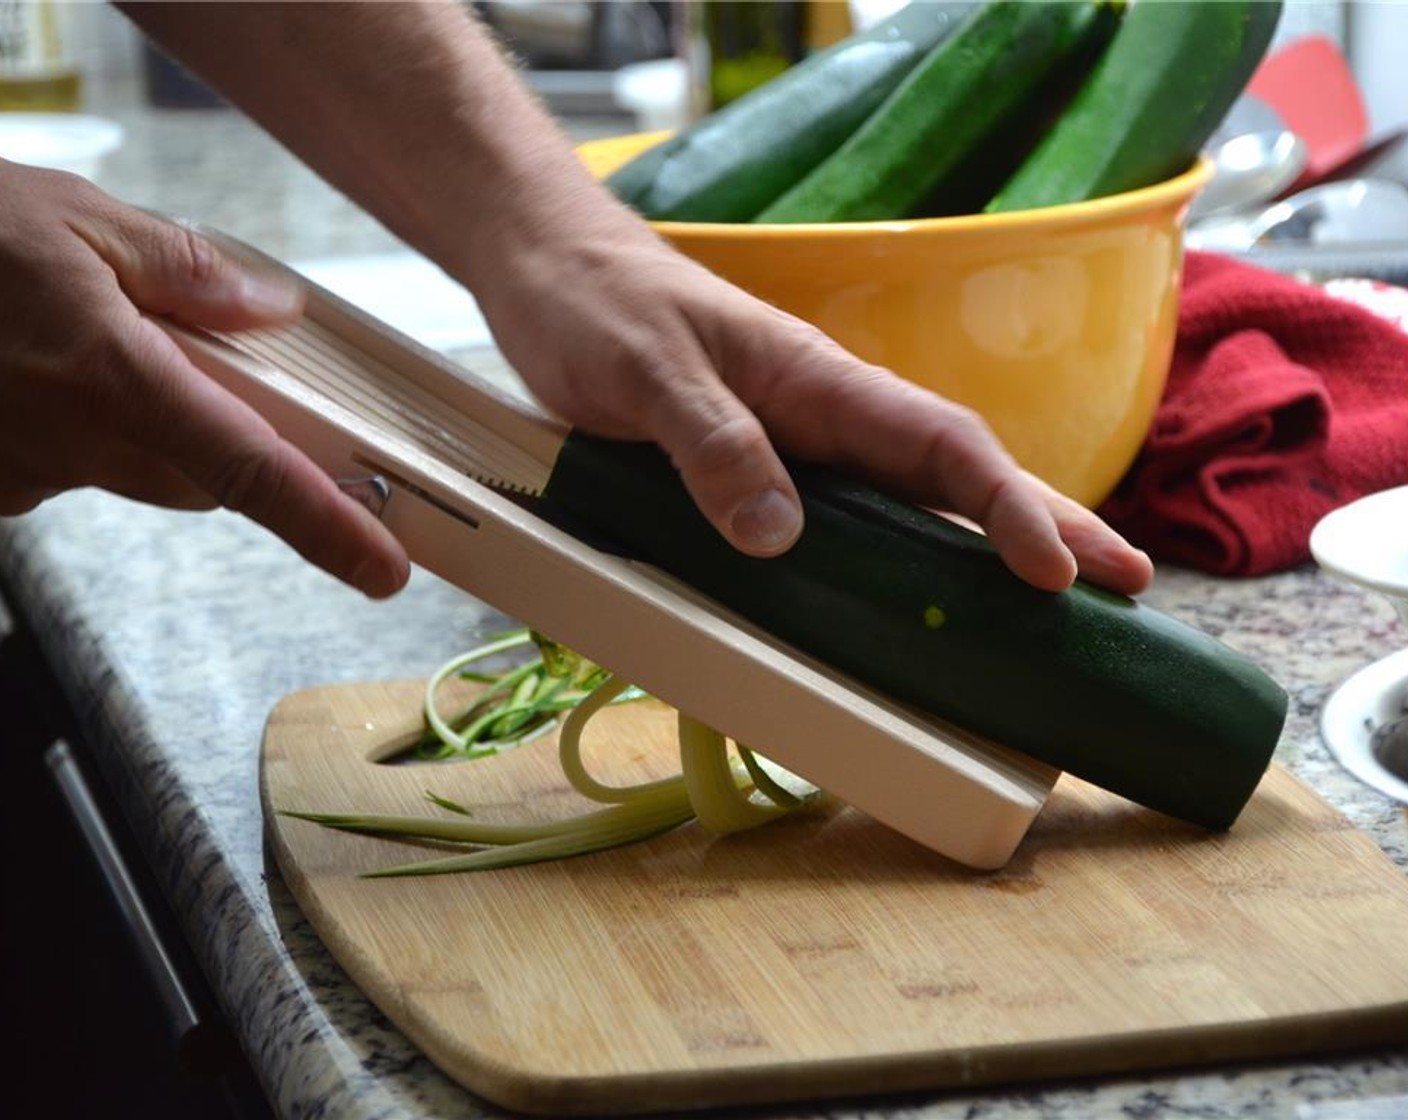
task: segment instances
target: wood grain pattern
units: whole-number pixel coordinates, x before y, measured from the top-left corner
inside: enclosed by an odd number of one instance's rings
[[[277,809],[422,813],[426,787],[468,805],[486,820],[554,817],[586,807],[560,777],[551,736],[491,761],[412,766],[377,763],[419,720],[420,683],[327,686],[288,697],[270,716],[262,756],[262,792],[273,852],[303,910],[352,979],[450,1076],[499,1104],[540,1114],[623,1113],[1049,1078],[1327,1050],[1408,1038],[1408,881],[1373,844],[1309,789],[1275,766],[1230,834],[1207,835],[1065,776],[1010,864],[998,873],[971,872],[842,805],[802,814],[756,832],[716,839],[692,824],[635,847],[529,868],[425,879],[367,880],[358,874],[415,857],[405,844],[347,835],[274,814]],[[610,710],[588,728],[588,757],[605,778],[660,777],[674,768],[672,714],[654,703]]]

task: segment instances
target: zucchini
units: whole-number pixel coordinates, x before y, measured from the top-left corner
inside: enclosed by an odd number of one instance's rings
[[[1011,177],[1055,124],[1089,74],[1118,27],[1124,4],[1114,1],[1106,7],[1101,34],[1091,34],[1084,45],[1063,62],[1026,97],[1023,105],[939,181],[932,192],[909,216],[919,218],[978,214]]]
[[[831,155],[755,217],[759,223],[839,222],[897,219],[910,216],[938,186],[1025,104],[1029,97],[1072,58],[1087,55],[1090,44],[1107,42],[1119,20],[1114,7],[1091,0],[1036,3],[1025,0],[993,0],[974,11],[958,30],[928,54],[863,125]]]
[[[956,28],[970,4],[921,0],[905,7],[863,34],[855,35],[813,56],[623,165],[604,181],[619,198],[650,220],[745,222],[813,168],[854,132],[925,55]]]
[[[1012,574],[983,536],[816,466],[790,465],[804,502],[806,528],[799,542],[780,558],[756,559],[734,551],[697,511],[668,460],[654,445],[610,442],[573,432],[566,441],[542,498],[541,513],[575,531],[588,526],[624,552],[672,573],[781,639],[887,694],[1161,812],[1213,829],[1229,827],[1255,788],[1277,744],[1287,707],[1286,693],[1251,661],[1195,629],[1132,600],[1080,582],[1060,594],[1037,590]]]
[[[1269,46],[1282,10],[1281,0],[1136,0],[1111,44],[1058,123],[987,207],[988,212],[1021,210],[1080,201],[1151,185],[1187,170],[1245,87]]]

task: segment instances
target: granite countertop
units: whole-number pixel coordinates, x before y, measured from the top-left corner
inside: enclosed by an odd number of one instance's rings
[[[81,491],[60,497],[21,519],[0,520],[0,571],[39,637],[98,759],[278,1113],[286,1117],[465,1118],[498,1114],[439,1073],[352,985],[303,919],[265,850],[257,786],[257,757],[262,728],[272,705],[294,690],[331,682],[418,677],[504,623],[492,610],[422,571],[394,601],[373,604],[301,562],[288,548],[248,522],[226,513],[181,514],[144,507],[105,494]],[[1257,656],[1290,689],[1293,707],[1277,759],[1327,797],[1408,871],[1408,832],[1402,808],[1351,778],[1329,757],[1316,732],[1317,713],[1332,688],[1355,670],[1401,647],[1403,635],[1389,605],[1307,567],[1270,578],[1232,582],[1164,569],[1146,600]],[[128,126],[128,143],[105,167],[99,182],[122,198],[217,226],[283,258],[397,250],[396,242],[231,111],[157,114],[115,99],[106,111]],[[1028,1087],[750,1112],[751,1116],[856,1118],[1172,1116],[1329,1118],[1404,1115],[1408,1105],[1408,1050]]]

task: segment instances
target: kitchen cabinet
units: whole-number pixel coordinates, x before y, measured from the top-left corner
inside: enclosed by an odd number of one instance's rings
[[[175,919],[164,901],[27,625],[0,600],[0,708],[7,716],[0,742],[0,783],[7,805],[0,831],[7,904],[0,928],[0,981],[6,994],[6,1032],[0,1098],[19,1115],[42,1115],[60,1120],[98,1115],[120,1100],[124,1111],[156,1120],[199,1115],[218,1120],[265,1120],[272,1115],[234,1037],[192,958]]]

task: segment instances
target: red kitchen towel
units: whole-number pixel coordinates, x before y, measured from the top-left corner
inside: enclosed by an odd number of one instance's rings
[[[1322,515],[1358,496],[1408,482],[1408,333],[1383,316],[1309,284],[1217,255],[1191,251],[1186,257],[1178,333],[1167,387],[1149,436],[1134,465],[1099,512],[1117,529],[1157,559],[1231,577],[1264,574],[1307,561],[1309,532]]]

